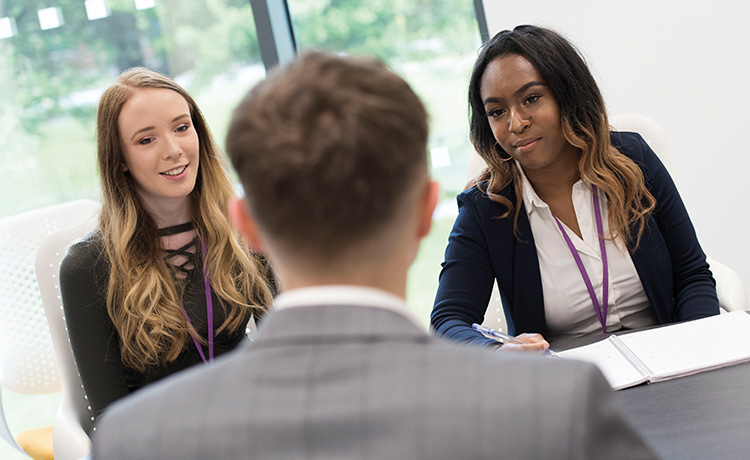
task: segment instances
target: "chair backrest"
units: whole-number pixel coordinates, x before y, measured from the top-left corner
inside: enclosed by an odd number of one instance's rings
[[[713,275],[716,281],[717,295],[719,300],[719,304],[723,311],[727,312],[741,310],[745,311],[748,310],[748,296],[741,279],[737,273],[729,267],[709,257],[706,257]]]
[[[640,114],[622,114],[611,116],[609,121],[614,131],[625,131],[638,133],[649,145],[669,171],[672,173],[673,165],[671,147],[667,134],[660,125],[650,118]]]
[[[85,395],[77,369],[69,340],[60,293],[59,277],[60,265],[70,245],[91,231],[96,225],[95,219],[91,219],[52,233],[42,242],[36,256],[36,275],[48,322],[55,353],[56,361],[62,385],[62,398],[54,424],[53,437],[54,457],[59,460],[77,459],[90,454],[91,444],[89,435],[92,425],[92,414]]]
[[[58,205],[47,207],[0,219],[0,332],[0,366],[3,376],[0,384],[15,392],[30,394],[41,394],[59,392],[60,388],[48,326],[34,271],[35,258],[39,245],[48,234],[91,217],[98,208],[96,202],[89,200],[79,200]]]
[[[31,394],[44,394],[60,392],[61,386],[48,325],[34,271],[35,259],[39,245],[46,236],[57,230],[88,219],[98,211],[98,204],[91,200],[79,200],[34,210],[0,219],[0,385],[18,393]],[[18,447],[7,428],[4,413],[0,412],[0,431],[12,446]]]

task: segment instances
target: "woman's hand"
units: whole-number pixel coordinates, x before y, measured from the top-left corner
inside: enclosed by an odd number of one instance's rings
[[[509,343],[503,344],[499,349],[503,351],[516,351],[531,352],[544,353],[549,347],[549,343],[545,340],[541,334],[535,333],[524,333],[514,337],[523,342],[523,344]]]

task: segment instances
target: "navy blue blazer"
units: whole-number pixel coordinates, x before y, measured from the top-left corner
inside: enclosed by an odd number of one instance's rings
[[[525,209],[522,204],[518,219],[519,239],[514,236],[513,217],[496,219],[506,211],[505,206],[490,200],[486,194],[474,187],[457,195],[459,213],[450,235],[430,322],[437,333],[456,340],[488,344],[497,344],[471,329],[471,323],[482,323],[490,297],[493,280],[497,282],[511,335],[532,331],[547,335],[540,270],[533,236]],[[633,262],[657,319],[660,324],[696,319],[720,313],[715,283],[685,207],[667,170],[642,137],[636,133],[612,132],[612,144],[622,153],[628,156],[642,169],[647,187],[656,199],[656,208],[649,218],[638,248],[630,251]],[[515,204],[517,195],[511,183],[500,193]]]

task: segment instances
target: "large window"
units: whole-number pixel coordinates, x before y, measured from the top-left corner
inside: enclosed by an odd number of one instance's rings
[[[251,9],[247,0],[216,0],[209,2],[189,0],[7,0],[0,3],[0,121],[0,197],[0,217],[41,206],[81,197],[97,198],[99,190],[95,158],[95,111],[100,94],[125,69],[135,66],[146,66],[171,76],[191,93],[203,111],[218,141],[222,142],[232,107],[250,86],[264,76]]]
[[[409,82],[426,104],[431,118],[430,155],[433,175],[441,184],[443,200],[436,211],[432,232],[423,244],[419,255],[410,273],[408,299],[409,305],[426,325],[437,288],[437,279],[447,239],[456,211],[455,196],[465,186],[468,163],[474,151],[468,139],[467,92],[469,75],[480,44],[480,35],[472,0],[375,0],[366,2],[359,0],[289,0],[289,7],[300,49],[312,48],[352,54],[366,54],[380,57]]]

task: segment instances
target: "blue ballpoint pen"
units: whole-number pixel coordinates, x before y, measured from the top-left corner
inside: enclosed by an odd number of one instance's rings
[[[486,336],[487,336],[502,343],[509,343],[522,344],[526,343],[510,335],[484,326],[477,323],[473,323],[472,328]],[[557,353],[549,349],[542,354],[545,354],[556,357],[561,357]]]
[[[476,323],[472,323],[472,328],[478,332],[482,333],[484,335],[503,343],[509,343],[521,344],[526,343],[510,335],[490,328]]]

